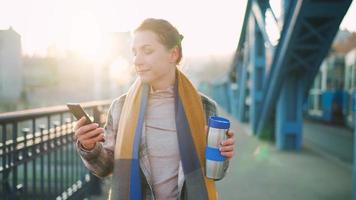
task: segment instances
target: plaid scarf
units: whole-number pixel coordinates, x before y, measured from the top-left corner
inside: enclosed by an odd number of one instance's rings
[[[204,176],[206,140],[205,129],[205,116],[200,96],[197,91],[189,80],[180,70],[176,69],[175,96],[175,107],[177,132],[179,148],[185,179],[186,191],[188,199],[217,199],[217,193],[214,181]],[[129,89],[121,114],[116,141],[113,177],[112,199],[119,199],[142,200],[141,175],[139,164],[139,147],[146,107],[148,99],[149,90],[149,86],[137,79]]]

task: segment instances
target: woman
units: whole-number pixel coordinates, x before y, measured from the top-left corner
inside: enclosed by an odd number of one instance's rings
[[[107,122],[104,129],[95,124],[83,125],[86,119],[80,119],[75,128],[78,152],[86,166],[91,172],[100,177],[104,177],[113,174],[112,180],[111,199],[217,199],[217,194],[213,180],[204,177],[204,170],[206,138],[206,122],[208,117],[216,114],[215,102],[198,92],[186,77],[177,67],[182,57],[181,41],[184,37],[168,22],[161,19],[147,19],[135,30],[132,49],[134,56],[134,64],[138,77],[127,93],[114,100],[109,109]],[[234,146],[233,132],[229,131],[227,140],[223,142],[220,150],[222,155],[231,160]],[[228,159],[225,166],[226,170],[228,166]],[[99,142],[105,138],[105,142]]]

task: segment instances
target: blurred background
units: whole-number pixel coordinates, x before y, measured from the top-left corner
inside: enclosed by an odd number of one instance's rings
[[[178,1],[173,6],[171,2],[163,1],[147,2],[143,1],[9,1],[1,0],[1,15],[0,19],[1,39],[1,58],[0,111],[10,111],[61,104],[70,101],[84,101],[113,98],[125,91],[125,86],[133,80],[135,75],[133,71],[130,46],[131,38],[131,31],[144,19],[150,17],[166,19],[176,26],[184,36],[183,46],[184,60],[182,64],[183,69],[198,82],[203,77],[208,79],[227,70],[241,31],[246,2],[227,1],[221,4],[210,2],[190,2]],[[222,67],[216,68],[217,63]],[[204,72],[204,76],[197,76]],[[49,93],[58,95],[48,95]]]
[[[138,0],[60,0],[0,0],[0,132],[1,178],[3,183],[0,192],[6,199],[69,199],[102,199],[106,197],[110,183],[106,180],[101,180],[88,173],[75,153],[70,138],[75,121],[64,106],[68,102],[80,102],[99,124],[104,124],[109,102],[125,92],[136,77],[133,66],[131,48],[132,31],[145,17],[164,18],[173,24],[184,35],[181,68],[193,82],[198,89],[218,102],[220,113],[232,120],[237,137],[237,156],[232,163],[229,176],[218,185],[222,199],[352,199],[355,190],[354,139],[356,104],[356,2],[349,0],[296,0],[194,1],[182,0],[173,2],[161,0],[146,1]]]

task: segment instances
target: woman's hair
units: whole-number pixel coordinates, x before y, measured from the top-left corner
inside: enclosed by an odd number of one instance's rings
[[[183,35],[179,34],[178,30],[171,24],[167,21],[162,19],[160,19],[149,18],[144,20],[134,32],[141,31],[151,31],[155,33],[158,37],[160,42],[168,49],[173,49],[171,48],[177,47],[179,52],[179,56],[176,62],[177,64],[181,61],[182,57],[182,49],[181,42],[183,39]]]

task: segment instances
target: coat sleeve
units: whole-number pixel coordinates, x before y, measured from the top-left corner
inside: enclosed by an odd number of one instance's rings
[[[104,128],[105,142],[97,142],[94,148],[89,151],[84,149],[78,140],[76,142],[76,148],[84,164],[89,170],[91,172],[95,175],[99,177],[105,177],[109,175],[113,172],[114,158],[114,154],[118,124],[125,97],[124,95],[112,101],[109,109],[107,115],[107,119]]]

